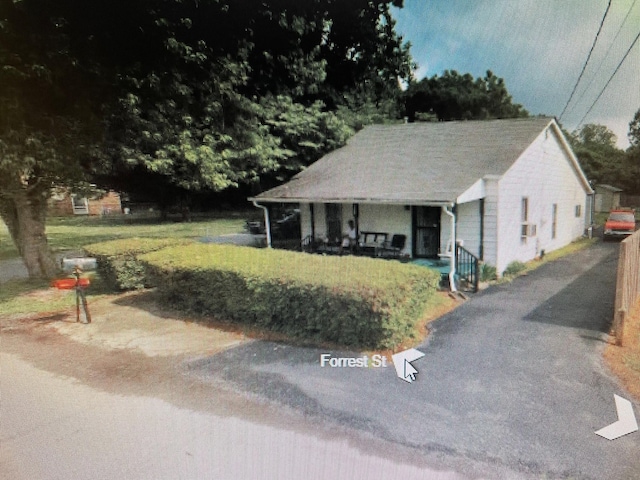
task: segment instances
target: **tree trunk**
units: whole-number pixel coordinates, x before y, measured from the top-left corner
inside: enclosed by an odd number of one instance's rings
[[[30,278],[52,278],[59,270],[50,250],[45,232],[45,226],[47,210],[47,195],[41,192],[29,192],[23,188],[19,190],[12,192],[11,196],[0,197],[0,215],[7,226],[11,237],[27,269]]]

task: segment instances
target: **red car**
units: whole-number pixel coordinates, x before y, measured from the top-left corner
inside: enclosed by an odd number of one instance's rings
[[[625,237],[634,233],[635,229],[635,211],[628,209],[613,209],[610,213],[604,227],[604,240],[615,238]]]

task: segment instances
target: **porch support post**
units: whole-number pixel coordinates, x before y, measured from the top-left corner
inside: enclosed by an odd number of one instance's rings
[[[354,219],[356,234],[356,239],[358,239],[359,235],[359,204],[353,204],[352,207],[352,211]]]
[[[484,223],[485,201],[483,197],[479,201],[480,228],[480,235],[479,254],[479,258],[482,262],[484,259]]]
[[[253,205],[263,210],[264,211],[265,223],[265,227],[267,243],[267,248],[272,248],[272,242],[270,225],[269,212],[267,207],[259,204],[254,200]]]
[[[450,290],[455,293],[457,290],[455,283],[456,263],[457,248],[456,237],[456,216],[454,212],[455,205],[452,203],[450,211],[446,206],[442,206],[442,211],[450,217],[450,239],[452,247],[450,262],[450,269],[449,278]]]
[[[311,228],[311,238],[313,242],[315,239],[315,220],[314,205],[313,203],[309,203],[310,216]]]

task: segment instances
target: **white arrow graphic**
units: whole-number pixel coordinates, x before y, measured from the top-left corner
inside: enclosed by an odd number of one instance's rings
[[[595,432],[596,434],[608,439],[609,440],[613,440],[638,430],[638,425],[636,420],[631,402],[614,394],[615,403],[618,415],[618,421],[611,424]]]
[[[415,376],[418,372],[411,363],[412,362],[424,356],[425,354],[415,349],[411,348],[411,349],[406,350],[392,355],[392,360],[398,377],[406,382],[411,383],[416,380]]]

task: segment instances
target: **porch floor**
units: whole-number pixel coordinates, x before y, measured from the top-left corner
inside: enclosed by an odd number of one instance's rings
[[[451,270],[451,263],[449,259],[413,259],[410,263],[417,265],[431,268],[436,270],[440,272],[441,276],[445,276],[449,274]]]

